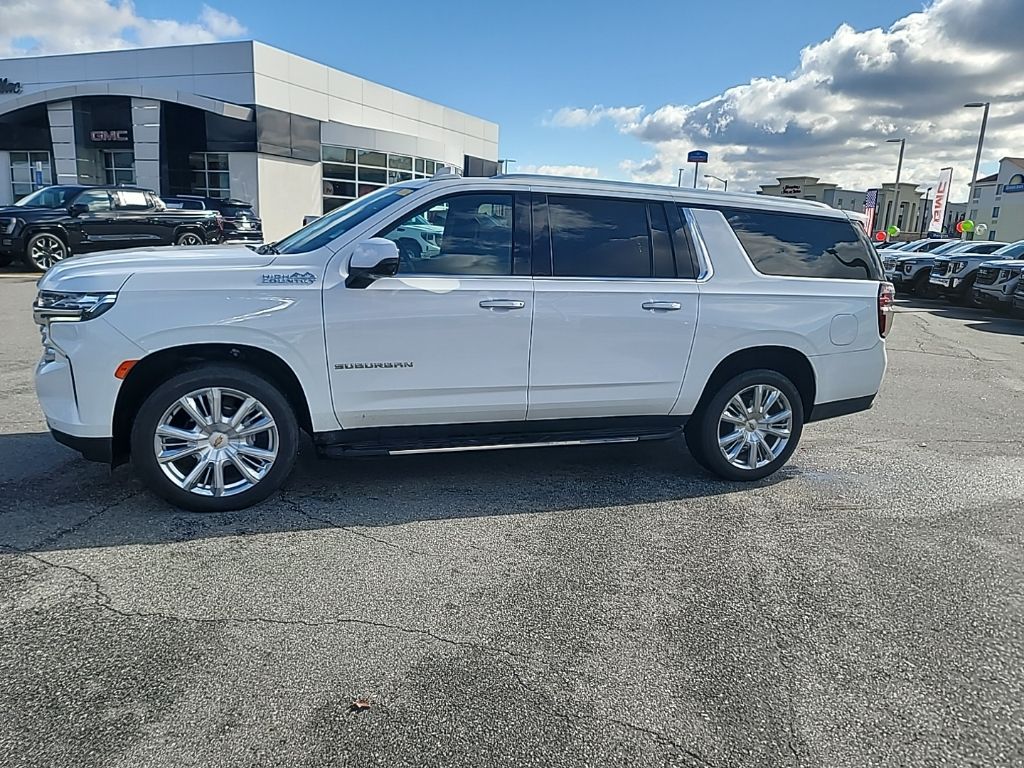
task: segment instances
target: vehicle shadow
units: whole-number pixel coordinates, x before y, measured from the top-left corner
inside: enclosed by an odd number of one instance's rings
[[[965,307],[953,305],[941,300],[922,299],[917,297],[907,298],[902,297],[896,306],[900,312],[924,312],[934,316],[965,321],[966,327],[982,332],[1009,335],[1024,336],[1024,320],[997,313],[995,310],[981,307]]]
[[[777,484],[800,475],[792,466],[757,484],[739,484],[714,479],[694,462],[681,440],[624,445],[534,449],[340,460],[317,460],[308,440],[303,446],[295,470],[283,492],[249,510],[209,515],[181,512],[144,490],[129,467],[110,468],[84,460],[43,433],[0,434],[0,549],[38,552],[61,549],[181,542],[199,539],[359,526],[378,527],[425,521],[532,514],[666,502],[713,496]]]

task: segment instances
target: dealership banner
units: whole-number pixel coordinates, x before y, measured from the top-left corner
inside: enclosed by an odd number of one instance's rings
[[[941,170],[931,210],[931,217],[927,228],[927,232],[942,232],[944,219],[948,199],[949,189],[951,184],[952,168],[945,168]]]

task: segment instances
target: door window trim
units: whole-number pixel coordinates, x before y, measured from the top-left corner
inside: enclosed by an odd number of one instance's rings
[[[683,224],[693,224],[682,213],[682,204],[671,198],[647,197],[632,197],[590,193],[578,191],[559,191],[554,196],[592,199],[643,204],[645,208],[644,218],[647,223],[652,275],[648,277],[586,276],[565,276],[553,274],[553,255],[547,193],[532,192],[532,210],[534,269],[533,276],[553,280],[639,282],[702,282],[710,276],[710,261],[706,261],[707,267],[702,271],[698,266],[691,234]],[[676,267],[676,277],[655,276],[653,229],[650,222],[649,209],[650,205],[661,205],[665,212],[670,232],[671,248]]]
[[[397,217],[375,227],[371,237],[385,237],[384,233],[400,225],[406,220],[450,199],[466,196],[495,195],[505,195],[512,198],[511,255],[510,273],[506,274],[420,273],[406,273],[398,272],[392,279],[434,278],[451,279],[510,279],[520,277],[530,277],[531,261],[531,244],[529,240],[522,244],[521,248],[517,248],[518,237],[524,230],[518,217],[520,206],[528,206],[527,195],[530,193],[508,189],[470,189],[442,194],[420,202],[413,208],[397,215]],[[525,267],[520,263],[519,258],[525,254]]]

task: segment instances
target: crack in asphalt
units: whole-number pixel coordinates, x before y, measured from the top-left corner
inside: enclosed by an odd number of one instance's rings
[[[300,619],[282,619],[260,616],[195,617],[155,611],[126,611],[112,606],[112,599],[97,578],[75,566],[55,562],[39,555],[8,544],[0,543],[0,548],[30,559],[47,568],[67,571],[79,577],[91,585],[93,592],[93,607],[125,619],[151,619],[208,625],[241,624],[267,624],[277,626],[298,626],[315,629],[336,626],[354,625],[394,631],[426,638],[442,644],[479,652],[506,668],[517,685],[535,697],[546,701],[552,714],[560,719],[614,725],[633,732],[643,734],[695,763],[696,768],[714,768],[714,764],[697,752],[685,747],[659,731],[616,718],[597,715],[578,714],[564,710],[557,705],[553,696],[529,685],[510,659],[517,659],[527,663],[539,663],[536,659],[502,648],[481,643],[454,639],[423,629],[350,617],[312,621]]]
[[[58,530],[36,543],[32,545],[32,549],[51,547],[67,536],[75,533],[116,507],[146,492],[142,490],[137,490],[105,505],[98,510],[88,515],[72,525]]]
[[[948,343],[932,330],[926,318],[932,315],[918,314],[912,314],[913,318],[918,321],[919,328],[927,335],[936,341]],[[986,363],[997,364],[999,362],[982,358],[976,354],[967,346],[958,345],[970,358],[977,362]],[[928,353],[923,349],[924,340],[918,340],[917,343],[921,351]],[[961,356],[948,353],[944,356],[955,357],[959,357],[962,359],[968,359]],[[932,352],[932,354],[942,354],[936,353]]]

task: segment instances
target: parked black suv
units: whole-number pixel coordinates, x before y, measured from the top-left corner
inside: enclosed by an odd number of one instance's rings
[[[253,210],[253,205],[242,200],[230,198],[215,198],[192,195],[163,196],[163,201],[168,207],[186,210],[213,210],[218,212],[224,220],[224,242],[236,241],[254,243],[263,243],[262,223]]]
[[[0,209],[0,266],[20,257],[30,268],[43,272],[56,262],[74,254],[146,246],[171,245],[196,245],[221,242],[223,235],[223,221],[217,212],[171,210],[151,191],[135,187],[117,186],[56,185],[43,188],[18,201],[14,206]]]

